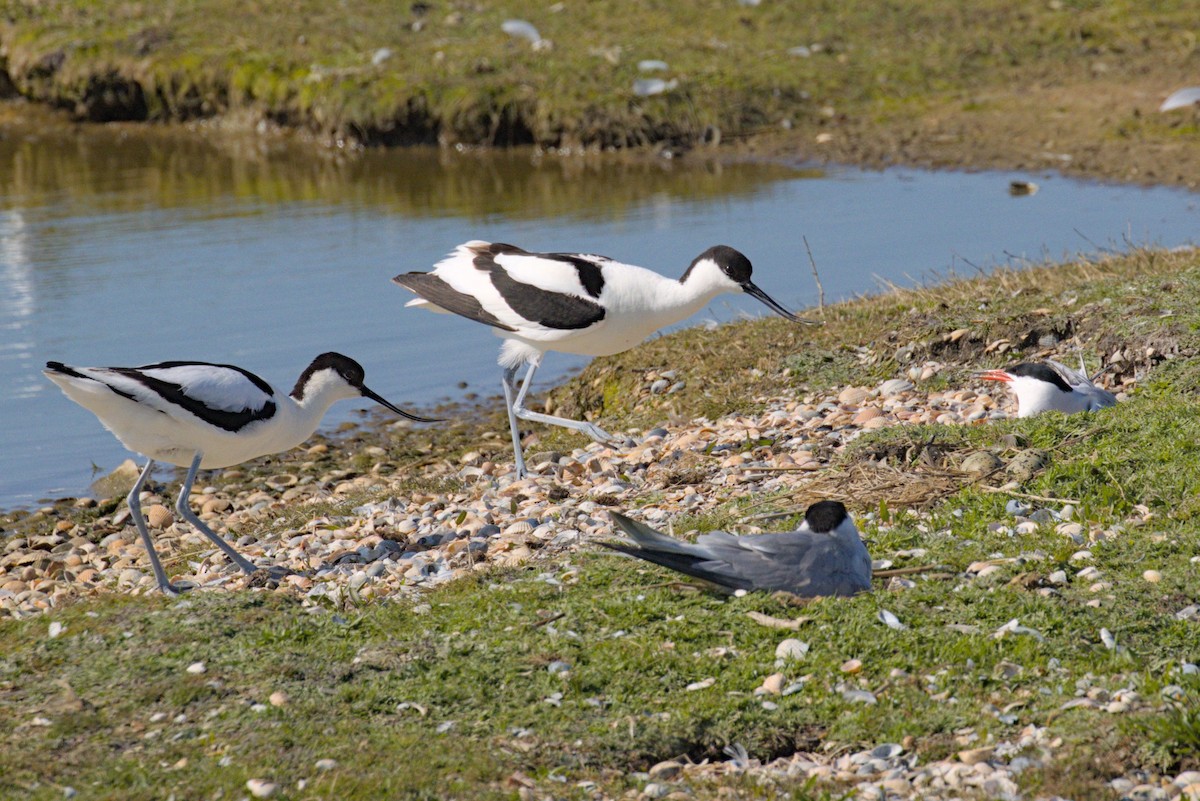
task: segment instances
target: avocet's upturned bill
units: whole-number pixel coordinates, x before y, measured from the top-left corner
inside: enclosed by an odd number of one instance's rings
[[[1017,397],[1018,417],[1028,417],[1047,411],[1057,411],[1072,413],[1095,410],[1115,405],[1118,401],[1115,395],[1099,387],[1085,374],[1052,360],[1036,363],[1020,363],[1006,369],[984,371],[978,375],[981,379],[1005,383]]]
[[[694,544],[676,540],[614,511],[612,517],[633,542],[602,543],[607,547],[706,581],[726,591],[746,590],[783,591],[800,596],[847,596],[870,591],[872,574],[871,559],[853,521],[841,502],[823,501],[808,506],[805,519],[796,531],[744,536],[715,531],[701,535]]]
[[[144,543],[160,588],[170,594],[182,589],[170,583],[156,553],[140,509],[139,494],[156,460],[189,468],[176,505],[177,512],[217,546],[247,574],[258,569],[200,521],[188,506],[188,497],[198,469],[223,467],[295,447],[310,437],[328,408],[336,401],[360,396],[373,400],[396,414],[417,422],[439,422],[401,410],[365,386],[363,368],[351,358],[334,352],[319,355],[302,373],[289,395],[278,392],[259,376],[235,366],[191,361],[174,361],[135,367],[73,367],[49,361],[44,372],[72,400],[94,413],[125,447],[149,458],[127,499],[136,525]]]
[[[489,326],[505,340],[499,358],[518,475],[526,474],[516,419],[553,424],[577,430],[605,443],[614,439],[594,424],[532,412],[524,404],[533,376],[546,351],[557,351],[591,356],[612,355],[630,349],[657,330],[692,315],[719,294],[745,292],[785,318],[800,323],[817,324],[793,315],[752,282],[752,263],[738,251],[724,245],[712,247],[697,257],[678,280],[598,255],[577,253],[531,253],[509,244],[473,241],[462,244],[430,272],[408,272],[392,279],[419,296],[405,305],[456,314]],[[522,364],[529,366],[518,390],[516,372]]]

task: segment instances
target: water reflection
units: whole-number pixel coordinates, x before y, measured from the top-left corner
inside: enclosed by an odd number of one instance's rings
[[[477,220],[501,215],[513,219],[618,216],[629,206],[653,198],[691,202],[750,194],[765,182],[798,175],[796,170],[776,165],[752,165],[729,169],[716,162],[681,170],[675,162],[592,157],[576,158],[539,157],[531,151],[459,153],[434,149],[372,151],[350,156],[286,144],[255,148],[228,148],[193,137],[164,137],[126,134],[102,129],[78,136],[56,129],[46,134],[11,130],[0,141],[0,172],[6,184],[5,205],[52,206],[66,197],[107,213],[192,207],[222,218],[227,214],[221,205],[235,200],[245,214],[261,213],[278,203],[363,206],[416,218],[451,216]]]
[[[0,343],[0,362],[4,363],[0,371],[13,377],[5,392],[15,398],[28,398],[44,389],[34,377],[34,348],[28,325],[35,311],[35,291],[29,247],[29,231],[24,212],[19,209],[11,209],[0,212],[0,331],[4,331]]]

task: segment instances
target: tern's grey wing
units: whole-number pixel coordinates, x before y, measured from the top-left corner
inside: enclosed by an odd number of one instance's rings
[[[703,551],[695,545],[672,539],[639,522],[614,512],[611,516],[624,532],[633,539],[634,543],[600,543],[605,547],[630,555],[709,582],[727,590],[750,589],[754,588],[722,571],[722,565],[709,561]]]
[[[870,589],[870,559],[861,541],[847,545],[829,534],[806,531],[739,537],[721,531],[701,536],[696,543],[710,559],[702,565],[710,571],[718,572],[754,589],[769,590],[782,590],[805,596],[830,595],[850,595]]]
[[[1077,371],[1058,362],[1047,359],[1048,363],[1058,372],[1072,389],[1087,398],[1086,409],[1091,411],[1115,405],[1118,401],[1115,395],[1098,386],[1083,372]]]

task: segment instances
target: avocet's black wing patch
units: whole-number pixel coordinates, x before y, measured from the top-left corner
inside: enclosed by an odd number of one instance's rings
[[[130,368],[108,368],[111,372],[136,383],[168,402],[192,414],[209,425],[231,432],[238,432],[252,423],[272,418],[277,410],[271,386],[261,378],[241,368],[231,365],[175,361]]]
[[[475,297],[456,290],[435,274],[426,272],[410,272],[393,277],[393,282],[405,287],[431,303],[447,311],[486,325],[508,331],[516,330],[501,321],[485,309]]]
[[[504,243],[492,243],[487,247],[474,248],[474,266],[489,275],[493,285],[508,306],[521,317],[549,329],[570,330],[587,328],[604,319],[606,310],[599,304],[568,291],[553,291],[518,280],[512,276],[497,257],[509,256],[558,262],[573,267],[579,283],[586,293],[597,298],[604,285],[602,271],[598,265],[578,255],[564,254],[534,254]]]

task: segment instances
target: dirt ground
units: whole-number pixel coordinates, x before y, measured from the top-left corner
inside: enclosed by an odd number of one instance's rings
[[[1123,83],[1115,80],[1082,84],[1023,87],[977,95],[966,101],[934,105],[919,115],[877,121],[861,118],[834,118],[819,126],[758,136],[735,145],[734,152],[747,156],[854,164],[872,168],[901,165],[935,168],[1020,170],[1035,173],[1050,170],[1073,176],[1147,184],[1181,185],[1195,190],[1200,184],[1200,106],[1160,114],[1157,109],[1167,94],[1180,87],[1169,85],[1167,75]]]

